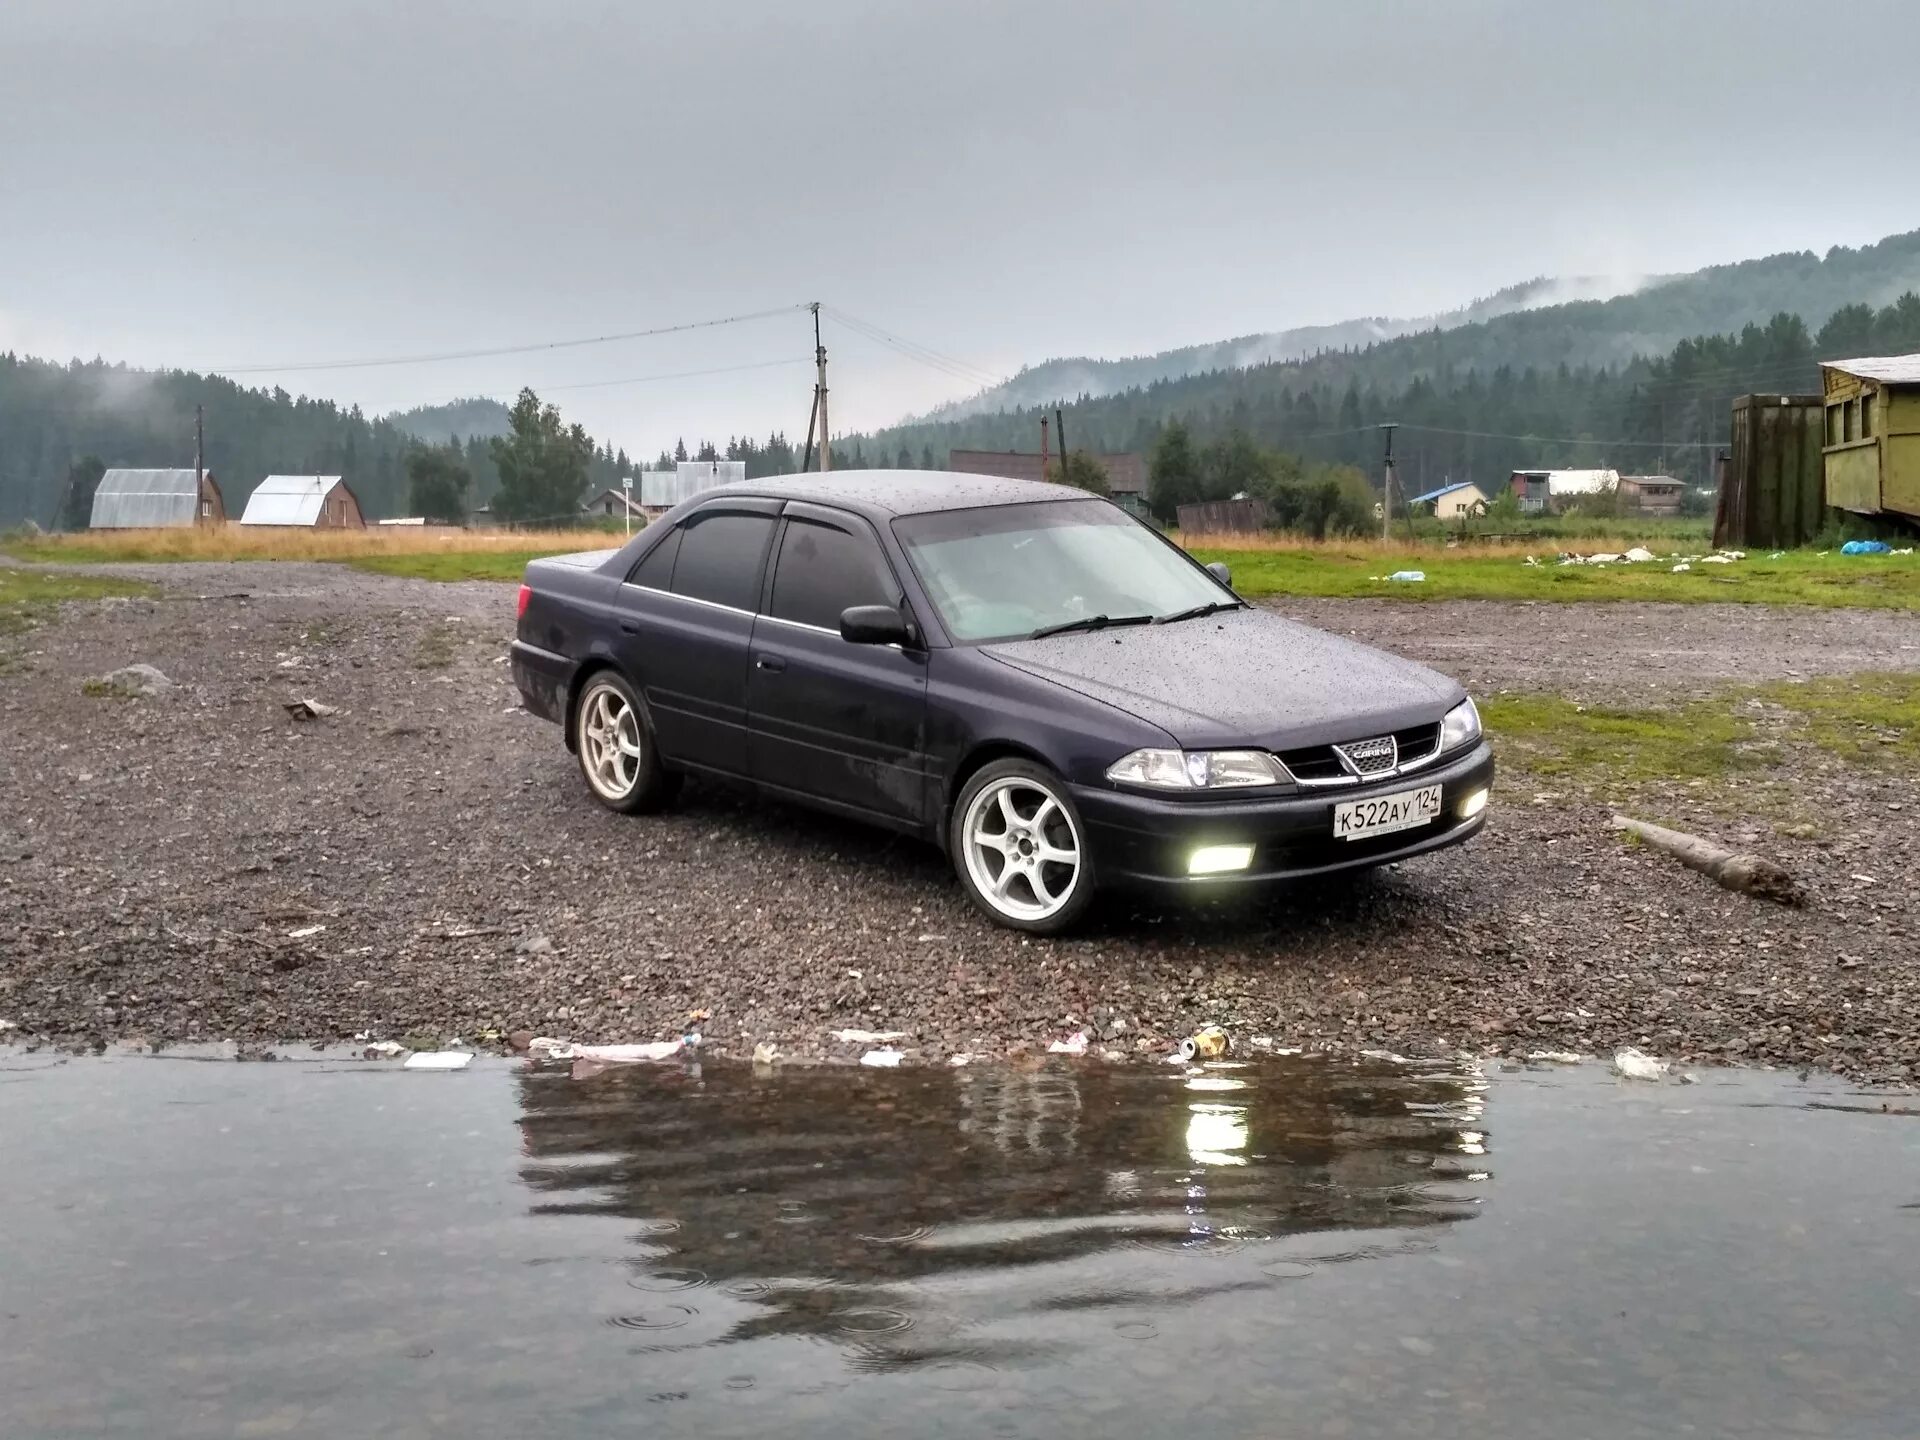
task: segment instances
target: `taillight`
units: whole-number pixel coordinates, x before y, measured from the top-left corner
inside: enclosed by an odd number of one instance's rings
[[[529,586],[523,584],[519,587],[517,599],[516,619],[523,618],[528,608],[532,593]]]

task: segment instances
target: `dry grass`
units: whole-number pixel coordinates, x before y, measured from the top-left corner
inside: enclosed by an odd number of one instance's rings
[[[468,530],[451,527],[381,527],[334,531],[248,527],[230,523],[222,526],[173,529],[94,531],[7,540],[7,550],[21,558],[83,563],[289,560],[342,562],[390,557],[554,553],[599,549],[621,543],[620,534],[587,528],[547,531]]]

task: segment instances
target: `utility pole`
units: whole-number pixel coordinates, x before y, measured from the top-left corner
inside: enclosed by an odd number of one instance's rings
[[[1065,436],[1063,408],[1056,406],[1055,413],[1055,438],[1059,449],[1062,483],[1067,483],[1068,461],[1068,448]]]
[[[1041,434],[1040,449],[1040,454],[1042,462],[1042,476],[1044,480],[1049,462],[1049,421],[1043,414],[1039,421]]]
[[[812,311],[816,346],[817,384],[816,392],[820,439],[820,471],[831,471],[830,431],[828,421],[828,390],[826,376],[826,350],[821,340],[819,318],[820,302],[813,302],[810,307]]]
[[[196,494],[195,505],[197,513],[200,502],[199,496],[204,484],[204,406],[197,403],[195,424],[196,476]]]
[[[1391,502],[1394,477],[1393,440],[1394,432],[1398,427],[1397,423],[1383,423],[1378,427],[1385,432],[1385,450],[1382,499],[1382,540],[1388,540],[1390,533]]]

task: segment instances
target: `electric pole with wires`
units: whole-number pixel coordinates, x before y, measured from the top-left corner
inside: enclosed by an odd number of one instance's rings
[[[830,433],[828,423],[828,390],[826,380],[826,350],[821,340],[820,323],[820,302],[809,303],[813,318],[817,375],[813,406],[810,414],[808,440],[801,468],[804,474],[811,462],[816,425],[819,437],[820,471],[831,471]]]
[[[1390,539],[1391,504],[1395,473],[1395,464],[1393,456],[1393,446],[1394,432],[1398,427],[1397,423],[1388,422],[1379,425],[1385,436],[1385,451],[1383,471],[1382,507],[1382,540]]]

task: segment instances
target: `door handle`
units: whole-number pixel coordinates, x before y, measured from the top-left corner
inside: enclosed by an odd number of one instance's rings
[[[771,672],[779,672],[786,670],[786,662],[784,658],[769,654],[760,654],[755,657],[755,667],[761,670]]]
[[[640,632],[637,624],[633,622],[623,620],[619,623],[621,629],[625,634],[636,635]]]

